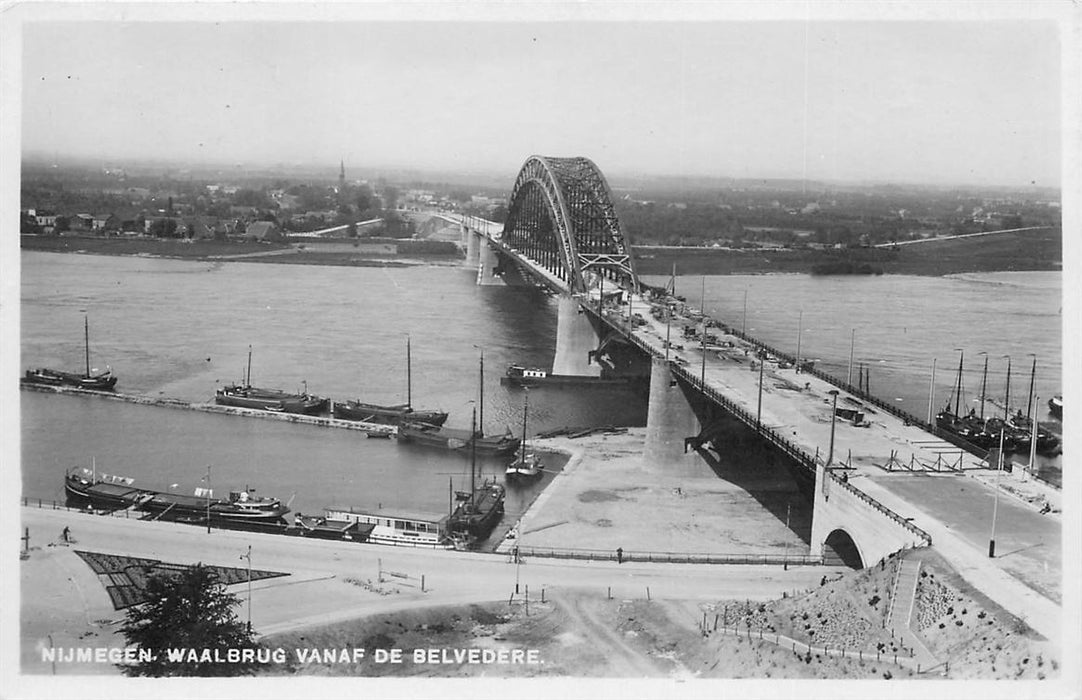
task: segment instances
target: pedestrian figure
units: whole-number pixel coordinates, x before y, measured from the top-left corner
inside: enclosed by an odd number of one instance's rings
[[[616,551],[618,564],[622,564],[623,556],[623,549],[618,547]]]
[[[518,563],[519,561],[519,549],[517,545],[513,548],[514,563]]]
[[[70,542],[70,528],[67,526],[65,526],[62,531],[62,538],[65,543]]]

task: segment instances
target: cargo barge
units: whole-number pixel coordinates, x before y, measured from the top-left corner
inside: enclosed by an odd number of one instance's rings
[[[279,499],[270,497],[257,497],[252,489],[231,492],[228,499],[214,498],[209,489],[201,489],[191,496],[134,487],[132,478],[99,474],[95,468],[77,467],[65,472],[65,491],[69,504],[105,511],[132,510],[145,514],[148,519],[189,522],[207,524],[231,523],[236,524],[284,524],[283,516],[290,511]]]

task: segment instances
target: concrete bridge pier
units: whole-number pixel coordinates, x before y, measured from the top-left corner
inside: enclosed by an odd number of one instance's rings
[[[556,349],[553,366],[553,374],[579,376],[601,376],[601,365],[591,360],[592,353],[596,351],[600,340],[587,314],[583,312],[576,300],[569,296],[560,295],[558,302],[558,310],[556,344]]]
[[[676,476],[703,476],[704,466],[699,454],[687,446],[686,440],[699,434],[702,429],[693,409],[672,374],[668,362],[660,358],[654,358],[652,362],[648,406],[647,427],[643,458],[645,466]]]
[[[463,227],[466,251],[465,266],[470,269],[476,269],[479,263],[480,250],[482,243],[481,236],[475,231],[470,228],[467,224],[463,223]]]

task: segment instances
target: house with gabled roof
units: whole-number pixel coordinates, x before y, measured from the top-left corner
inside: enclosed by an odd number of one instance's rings
[[[273,222],[257,221],[248,224],[244,236],[247,239],[261,241],[280,241],[283,237],[279,227]]]

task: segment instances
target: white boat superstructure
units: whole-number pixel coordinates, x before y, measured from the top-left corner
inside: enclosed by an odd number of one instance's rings
[[[347,508],[327,508],[325,514],[328,520],[355,522],[374,526],[366,541],[380,544],[440,549],[453,549],[455,546],[448,534],[446,529],[448,517],[431,514],[396,512],[378,510],[374,512]]]

